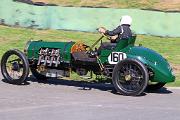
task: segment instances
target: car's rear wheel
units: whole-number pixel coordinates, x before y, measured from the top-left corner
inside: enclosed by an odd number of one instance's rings
[[[135,96],[139,95],[144,92],[144,91],[147,86],[149,78],[147,69],[144,64],[143,65],[140,61],[133,59],[126,59],[118,63],[115,67],[113,71],[113,75],[112,80],[113,80],[113,84],[118,93],[125,95],[131,96]]]
[[[151,91],[155,91],[161,89],[163,87],[165,87],[163,86],[167,83],[155,82],[149,82],[147,86],[146,90]]]
[[[22,84],[27,78],[29,74],[29,63],[25,55],[20,51],[16,49],[12,50],[10,50],[6,52],[3,56],[1,60],[1,70],[2,74],[5,79],[4,81],[12,84]]]

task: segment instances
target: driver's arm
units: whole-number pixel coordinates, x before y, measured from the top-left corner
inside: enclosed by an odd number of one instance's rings
[[[118,26],[117,28],[112,31],[107,30],[105,33],[105,35],[113,36],[117,35],[122,32],[121,27],[122,26]]]

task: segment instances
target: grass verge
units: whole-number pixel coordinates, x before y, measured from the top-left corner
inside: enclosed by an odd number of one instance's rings
[[[171,11],[175,10],[179,11],[180,9],[180,1],[178,0],[145,0],[33,0],[31,1],[38,2],[43,2],[51,4],[56,4],[62,6],[84,6],[97,7],[101,7],[118,8],[133,8],[150,9],[154,9],[168,11],[166,10],[171,10]]]

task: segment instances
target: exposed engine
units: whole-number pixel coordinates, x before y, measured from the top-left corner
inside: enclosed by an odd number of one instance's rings
[[[39,57],[37,66],[38,65],[51,66],[58,67],[58,66],[60,63],[60,49],[53,49],[45,48],[41,48],[39,52]]]
[[[70,76],[70,72],[69,68],[65,68],[61,70],[57,69],[50,69],[47,67],[58,67],[59,64],[60,66],[60,57],[61,59],[60,53],[60,49],[55,49],[45,48],[41,48],[39,52],[38,64],[36,64],[40,67],[38,68],[42,68],[44,69],[39,69],[39,70],[41,73],[42,74],[48,77],[68,77]]]

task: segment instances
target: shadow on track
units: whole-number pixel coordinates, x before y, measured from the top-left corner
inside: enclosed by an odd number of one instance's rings
[[[145,92],[150,93],[163,94],[169,94],[173,93],[173,92],[164,87],[160,89],[155,91],[147,91]]]
[[[31,81],[32,82],[36,82],[46,84],[53,85],[57,85],[70,86],[77,87],[79,91],[80,90],[88,90],[97,89],[102,91],[106,91],[110,92],[115,93],[115,90],[112,84],[105,81],[104,82],[88,81],[83,80],[81,81],[70,80],[60,79],[53,78],[43,81],[45,82],[41,81],[38,81],[32,76],[28,78],[27,83],[26,81],[24,85],[29,85]]]
[[[103,91],[105,91],[109,92],[113,94],[119,95],[119,93],[117,93],[112,84],[108,82],[104,81],[104,82],[86,81],[78,81],[72,80],[56,79],[48,79],[48,80],[43,82],[39,82],[32,76],[31,76],[27,79],[28,80],[21,85],[29,85],[34,82],[46,84],[51,85],[57,85],[70,86],[78,88],[78,90],[90,90],[95,89]],[[145,96],[147,93],[164,94],[170,94],[173,92],[169,90],[168,89],[163,87],[159,90],[155,91],[148,91],[146,90],[145,92],[138,96],[137,97],[141,96]],[[3,82],[7,82],[3,79],[2,80]]]

